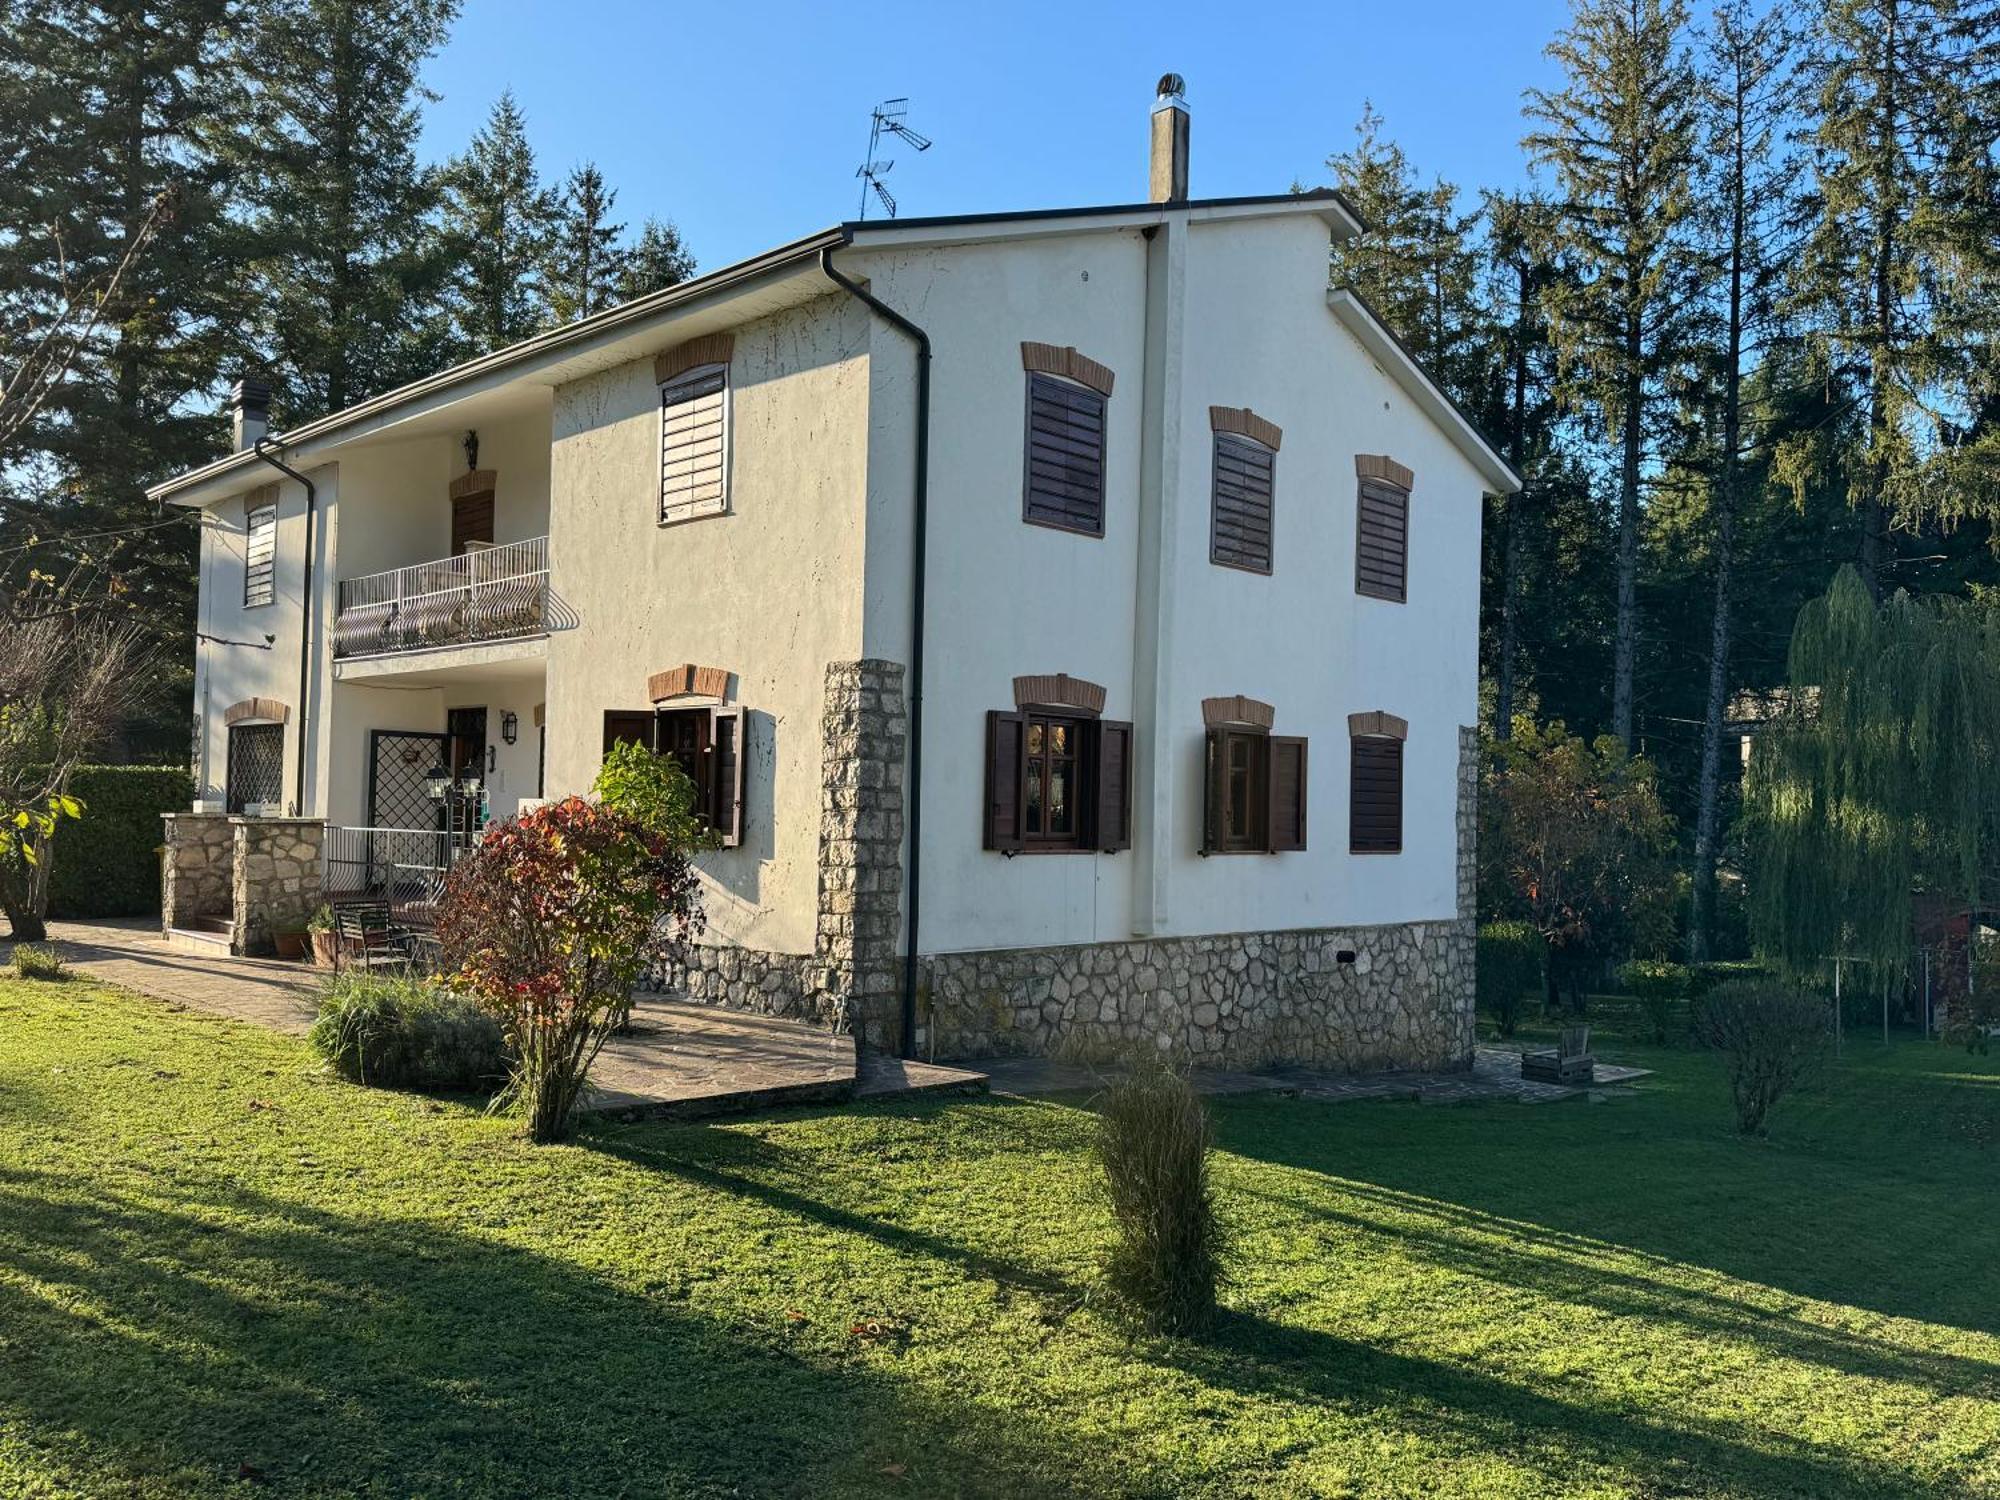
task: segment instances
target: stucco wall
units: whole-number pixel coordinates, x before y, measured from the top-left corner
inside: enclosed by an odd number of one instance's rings
[[[867,465],[869,326],[848,298],[829,297],[736,329],[731,381],[730,513],[661,526],[658,517],[659,393],[648,358],[557,389],[553,423],[550,533],[554,586],[578,624],[550,639],[548,794],[586,790],[601,762],[602,716],[607,709],[646,709],[648,675],[687,661],[735,673],[734,700],[746,709],[746,833],[742,846],[702,856],[710,932],[746,946],[790,954],[812,951],[819,867],[820,723],[825,665],[861,655],[863,515]]]

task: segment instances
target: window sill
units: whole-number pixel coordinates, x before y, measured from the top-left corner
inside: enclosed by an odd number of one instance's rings
[[[1400,855],[1405,851],[1401,848],[1393,849],[1374,849],[1364,850],[1351,848],[1349,852],[1352,857],[1392,857]]]
[[[1043,857],[1047,856],[1114,855],[1125,851],[1106,850],[1088,846],[1071,846],[1045,845],[1041,846],[1027,846],[1014,850],[989,850],[1010,859],[1019,856]]]
[[[1071,526],[1052,521],[1038,519],[1024,514],[1022,518],[1024,524],[1041,529],[1096,540],[1103,540],[1106,534],[1103,526],[1093,529]]]
[[[680,517],[661,518],[656,521],[656,527],[663,530],[711,519],[716,519],[733,515],[733,510],[726,507],[719,510],[707,511]]]

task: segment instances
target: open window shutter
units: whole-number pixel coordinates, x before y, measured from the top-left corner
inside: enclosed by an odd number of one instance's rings
[[[1221,850],[1226,797],[1225,788],[1226,765],[1224,730],[1210,726],[1205,732],[1204,809],[1202,854],[1210,854]]]
[[[1395,853],[1402,849],[1403,741],[1383,736],[1361,735],[1351,740],[1351,851],[1357,853]]]
[[[1270,847],[1273,852],[1304,850],[1307,846],[1307,742],[1303,737],[1272,736],[1269,743],[1268,820]]]
[[[991,851],[1014,852],[1024,847],[1023,813],[1024,799],[1024,716],[1018,713],[989,711],[987,719],[985,788],[987,792],[982,846]]]
[[[649,749],[654,747],[654,714],[651,710],[606,711],[604,715],[602,748],[607,754],[616,743],[634,743]]]
[[[1096,726],[1096,753],[1094,786],[1095,846],[1102,851],[1113,852],[1129,849],[1131,845],[1131,796],[1133,729],[1128,721],[1100,721]]]
[[[725,847],[736,847],[742,842],[744,807],[743,801],[745,748],[743,739],[744,727],[742,709],[717,709],[713,711],[710,729],[712,791],[711,796],[712,824]]]

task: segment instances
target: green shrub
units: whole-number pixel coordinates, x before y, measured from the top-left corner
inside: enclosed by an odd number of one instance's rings
[[[1724,1056],[1741,1134],[1761,1134],[1771,1109],[1790,1090],[1811,1080],[1823,1066],[1830,1047],[1832,1018],[1825,1000],[1772,980],[1732,980],[1701,997],[1694,1007],[1695,1035]]]
[[[1696,973],[1687,965],[1663,960],[1635,959],[1622,966],[1619,977],[1623,987],[1637,998],[1653,1042],[1662,1044],[1668,1040],[1683,1004],[1697,993]]]
[[[1488,923],[1477,929],[1476,1002],[1494,1016],[1499,1034],[1506,1038],[1514,1035],[1527,996],[1543,988],[1545,944],[1530,924],[1519,920]]]
[[[499,1024],[469,999],[438,988],[420,976],[349,971],[335,977],[326,987],[308,1041],[345,1078],[370,1085],[488,1093],[505,1082],[511,1063]]]
[[[1113,1292],[1136,1312],[1148,1331],[1188,1335],[1205,1327],[1213,1319],[1222,1247],[1209,1181],[1210,1124],[1204,1108],[1189,1080],[1148,1051],[1139,1058],[1129,1077],[1111,1087],[1102,1098],[1097,1143],[1118,1235],[1107,1263],[1107,1280]]]
[[[1771,978],[1771,974],[1761,961],[1749,959],[1712,961],[1692,966],[1694,981],[1693,996],[1704,994],[1721,984],[1732,980]]]
[[[161,902],[159,849],[163,841],[162,813],[187,811],[194,793],[192,776],[183,768],[146,766],[81,766],[73,774],[68,793],[84,804],[82,819],[61,824],[51,852],[49,915],[60,919],[158,914]]]
[[[16,945],[13,951],[12,962],[17,974],[22,978],[51,981],[66,979],[68,974],[58,949],[52,944],[23,942]]]

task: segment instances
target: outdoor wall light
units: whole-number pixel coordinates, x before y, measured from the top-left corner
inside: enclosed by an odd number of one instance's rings
[[[489,743],[486,747],[486,772],[490,775],[497,769],[497,746]]]
[[[512,711],[503,711],[501,718],[501,736],[504,742],[510,746],[516,743],[518,735],[518,715]]]
[[[432,800],[442,802],[453,784],[453,777],[451,771],[441,763],[434,763],[424,776],[424,781],[426,792]]]

